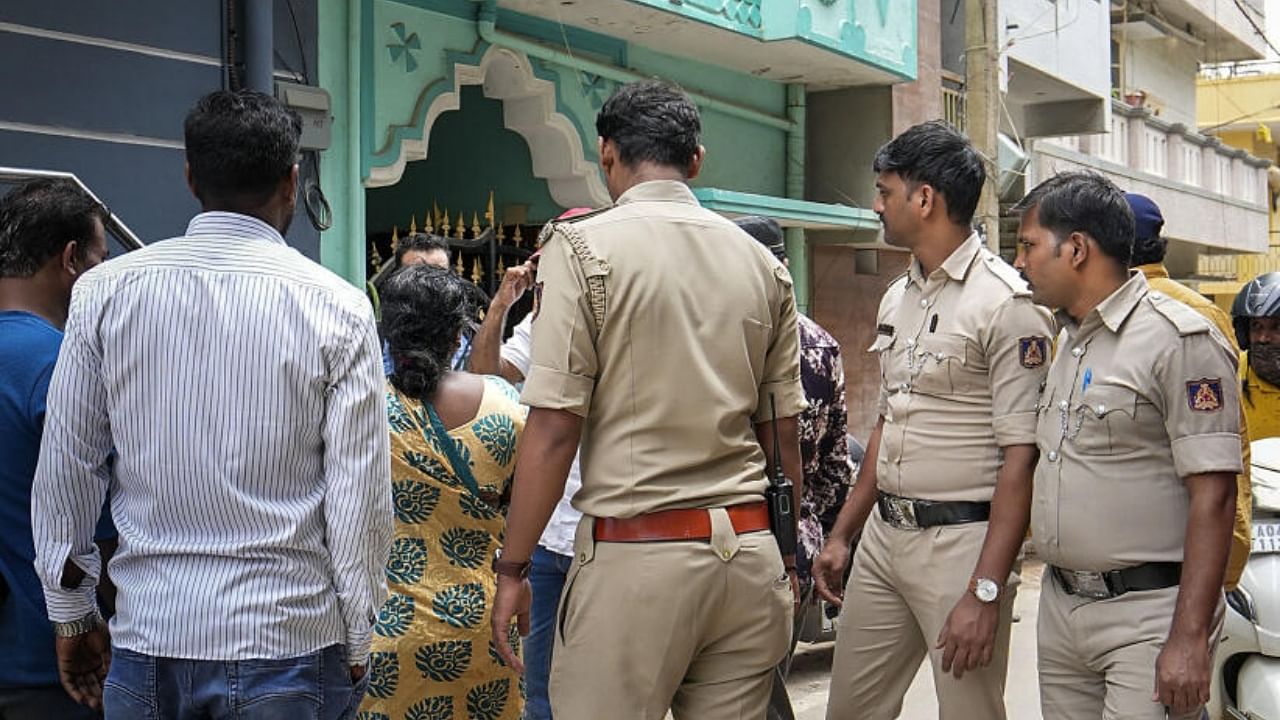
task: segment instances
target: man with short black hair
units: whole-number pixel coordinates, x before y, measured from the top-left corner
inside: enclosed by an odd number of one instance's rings
[[[1223,583],[1233,525],[1237,474],[1242,470],[1235,352],[1205,318],[1183,304],[1149,288],[1142,274],[1128,271],[1134,237],[1134,217],[1126,198],[1110,181],[1092,172],[1058,174],[1035,187],[1014,209],[1021,213],[1016,266],[1026,276],[1035,303],[1054,308],[1063,330],[1040,399],[1035,430],[1039,453],[1031,515],[1032,541],[1047,566],[1038,615],[1038,656],[1044,720],[1104,717],[1131,720],[1196,720],[1208,698],[1213,654],[1223,619]]]
[[[637,82],[623,86],[606,101],[597,118],[601,167],[615,207],[548,225],[533,292],[540,298],[532,335],[532,356],[521,400],[532,407],[521,445],[504,546],[493,567],[500,577],[491,617],[500,654],[520,667],[505,638],[513,615],[527,633],[530,607],[529,560],[562,493],[580,438],[582,483],[571,504],[584,514],[575,535],[574,558],[559,610],[550,692],[553,714],[563,720],[653,720],[671,710],[676,719],[723,720],[764,717],[775,667],[787,650],[792,619],[794,557],[783,558],[771,532],[765,497],[776,426],[783,467],[799,489],[802,483],[795,417],[805,406],[799,374],[799,337],[790,275],[766,250],[726,219],[701,207],[686,183],[697,175],[703,161],[698,110],[686,94],[661,82]],[[720,278],[714,293],[706,292],[706,277]]]
[[[378,339],[371,306],[360,291],[287,246],[283,238],[295,210],[300,119],[272,97],[259,93],[217,91],[200,99],[184,122],[188,185],[203,207],[182,237],[155,243],[89,273],[74,288],[63,351],[50,386],[48,422],[32,495],[37,567],[56,634],[64,687],[81,702],[104,709],[108,720],[145,717],[280,717],[351,718],[364,691],[371,631],[386,590],[384,574],[392,531],[389,443]],[[121,544],[111,566],[119,591],[108,654],[106,633],[91,596],[102,564],[91,540],[92,522],[109,484]],[[116,454],[110,475],[104,464],[113,446]]]
[[[879,353],[882,381],[878,415],[858,478],[813,569],[818,592],[842,607],[827,714],[829,720],[890,720],[897,717],[904,696],[923,658],[930,658],[941,720],[1004,719],[1004,687],[1012,612],[1018,577],[1017,555],[1025,536],[1036,456],[1033,429],[1038,389],[1048,363],[1052,328],[1048,313],[1032,304],[1029,291],[1010,266],[988,250],[970,224],[985,177],[982,160],[967,139],[940,121],[912,127],[880,149],[875,161],[877,195],[874,207],[883,222],[885,242],[913,252],[908,272],[890,285],[880,304],[873,352]],[[862,533],[844,595],[839,592],[853,536]]]
[[[395,250],[394,261],[397,268],[405,265],[422,264],[448,269],[450,264],[450,248],[447,240],[437,235],[426,233],[411,233],[400,239]]]
[[[0,645],[7,653],[0,667],[0,720],[34,720],[55,717],[70,720],[95,717],[92,710],[74,702],[60,684],[52,631],[47,624],[44,597],[35,569],[31,517],[31,492],[45,421],[48,388],[62,342],[73,286],[84,273],[101,263],[108,254],[104,226],[109,217],[107,209],[67,179],[39,179],[18,186],[0,200],[0,339],[0,489]],[[98,534],[105,553],[114,545],[114,531],[107,522]]]

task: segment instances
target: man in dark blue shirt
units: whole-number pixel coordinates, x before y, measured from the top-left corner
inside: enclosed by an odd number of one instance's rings
[[[30,494],[40,448],[48,386],[57,358],[70,303],[72,286],[81,274],[103,261],[108,253],[104,230],[107,210],[68,180],[37,180],[16,188],[0,200],[0,459],[0,603],[0,720],[94,718],[96,713],[73,702],[60,685],[53,630],[48,622],[42,590],[33,566],[34,554],[30,509]],[[100,528],[99,539],[115,535],[109,525]]]

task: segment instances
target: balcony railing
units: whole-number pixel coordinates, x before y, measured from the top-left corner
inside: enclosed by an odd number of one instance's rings
[[[944,70],[942,74],[942,98],[943,120],[962,132],[965,132],[965,108],[966,96],[963,77]]]
[[[1253,156],[1243,150],[1227,146],[1215,137],[1203,135],[1182,125],[1163,121],[1148,110],[1113,102],[1110,133],[1048,140],[1053,144],[1126,167],[1251,205],[1262,205],[1266,199],[1266,170],[1271,162]]]

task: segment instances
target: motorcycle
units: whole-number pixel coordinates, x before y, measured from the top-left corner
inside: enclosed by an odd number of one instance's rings
[[[1280,720],[1280,438],[1268,438],[1251,443],[1251,474],[1254,502],[1253,536],[1251,553],[1238,588],[1227,594],[1223,633],[1215,659],[1208,715],[1213,720]]]

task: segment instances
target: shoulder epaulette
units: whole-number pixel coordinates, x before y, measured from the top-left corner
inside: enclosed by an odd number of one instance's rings
[[[558,225],[575,223],[585,219],[593,217],[612,209],[611,207],[605,207],[564,219],[556,219],[548,221],[541,230],[537,239],[537,245],[540,246],[546,242],[554,232]]]
[[[604,210],[598,210],[568,219],[550,222],[545,225],[539,236],[539,245],[548,242],[553,234],[558,231],[582,269],[587,286],[587,298],[593,317],[596,334],[602,328],[605,317],[607,300],[605,282],[605,278],[610,272],[609,264],[595,255],[582,234],[582,229],[575,226],[575,221],[598,214]]]
[[[1016,297],[1030,297],[1031,293],[1021,275],[1015,268],[993,253],[987,252],[981,262],[989,271],[1007,285]]]
[[[1158,292],[1149,292],[1146,297],[1156,311],[1174,325],[1180,336],[1185,336],[1209,332],[1212,326],[1210,322],[1203,316],[1183,303]]]

